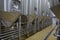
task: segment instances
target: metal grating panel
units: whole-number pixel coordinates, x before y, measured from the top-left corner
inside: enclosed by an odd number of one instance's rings
[[[16,37],[18,40],[19,31],[17,26],[15,27],[16,26],[8,27],[1,26],[1,30],[0,37],[1,40],[15,40]]]

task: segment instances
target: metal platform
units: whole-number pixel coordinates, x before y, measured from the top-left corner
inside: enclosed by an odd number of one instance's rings
[[[56,29],[56,27],[54,30],[48,38],[48,40],[57,40],[57,37],[53,35],[55,33]]]
[[[37,33],[26,39],[27,40],[44,40],[44,39],[49,32],[55,27],[52,26],[50,26]],[[49,40],[56,40],[56,39],[53,35],[53,34],[52,32],[48,39]]]

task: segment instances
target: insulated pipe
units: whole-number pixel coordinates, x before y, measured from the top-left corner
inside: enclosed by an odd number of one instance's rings
[[[28,8],[27,7],[28,11],[25,12],[28,12],[27,15],[27,27],[26,32],[27,30],[27,36],[29,36],[28,33],[29,35],[29,5],[30,7],[29,3],[30,5],[30,0],[27,0],[27,5],[26,5]]]
[[[5,6],[8,6],[7,12],[8,10],[10,13],[11,10],[11,6],[12,0],[8,0],[10,1],[6,0],[8,2],[6,3],[7,5]],[[8,3],[9,4],[7,4],[7,3]]]
[[[29,5],[29,14],[35,13],[34,12],[34,0],[30,0]]]
[[[46,12],[47,12],[46,16],[50,16],[50,4],[48,0],[46,0]]]
[[[37,9],[38,17],[40,17],[42,13],[41,10],[42,12],[41,7],[41,0],[38,0],[37,5]],[[39,19],[41,18],[38,18],[38,30],[40,30],[40,25],[39,27],[40,23],[39,25]]]
[[[23,0],[22,8],[23,7],[22,9],[24,14],[27,15],[28,13],[28,0]]]
[[[45,17],[46,13],[46,0],[42,1],[44,2],[44,13],[43,13]]]
[[[21,40],[21,17],[20,15],[18,22],[18,28],[19,34],[18,32],[19,36],[18,34],[19,37],[19,40]]]
[[[29,23],[29,16],[32,14],[34,14],[34,0],[28,0],[28,10],[27,19],[28,17],[27,22],[27,33],[28,35],[26,36],[29,36],[29,32],[32,31],[34,30],[32,29],[28,29],[31,28],[30,25],[33,23]],[[32,28],[33,28],[34,27],[32,27]]]
[[[39,5],[38,7],[39,3],[38,5],[39,1],[40,0],[37,0],[37,1],[36,5],[37,3],[36,8],[37,8],[36,13],[38,16],[39,18],[38,9]],[[39,26],[39,21],[38,23],[37,29],[36,28],[35,26],[35,30],[36,30],[38,30]]]

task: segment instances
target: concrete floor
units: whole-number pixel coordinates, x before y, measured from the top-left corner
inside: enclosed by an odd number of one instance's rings
[[[27,40],[44,40],[44,39],[48,33],[52,30],[52,28],[54,27],[50,26],[37,33],[26,39]],[[48,40],[56,40],[56,39],[53,35],[54,32],[52,33],[51,34],[48,38]],[[54,31],[55,31],[55,30],[54,29]]]

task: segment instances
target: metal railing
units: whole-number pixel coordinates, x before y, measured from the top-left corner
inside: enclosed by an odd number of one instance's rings
[[[17,25],[18,22],[15,23],[17,24],[13,23],[16,25],[16,29],[14,25],[13,26],[14,28],[12,30],[9,26],[8,28],[1,25],[0,28],[1,26],[0,33],[0,40],[15,40],[16,37],[18,40],[19,36],[18,23]],[[3,28],[2,29],[2,27],[3,27]]]
[[[9,39],[13,39],[17,37],[18,37],[18,30],[11,30],[11,31],[0,34],[0,39],[4,39],[5,40]]]

